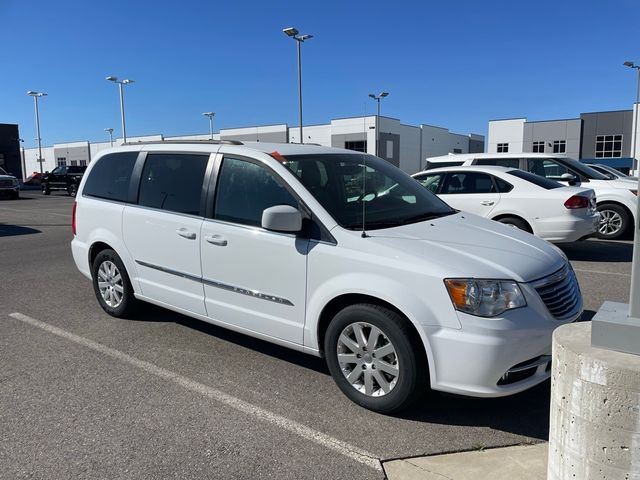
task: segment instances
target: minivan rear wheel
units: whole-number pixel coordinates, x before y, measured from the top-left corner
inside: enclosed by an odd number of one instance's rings
[[[416,342],[419,341],[407,320],[396,312],[378,305],[368,304],[357,304],[346,307],[336,314],[327,328],[324,344],[327,365],[337,385],[348,398],[367,409],[383,413],[392,413],[406,408],[422,394],[427,384],[426,371],[426,363]]]
[[[115,251],[110,249],[106,249],[99,252],[95,258],[92,267],[92,276],[94,291],[100,305],[109,315],[120,318],[130,315],[133,311],[135,307],[136,301],[129,277],[122,261]]]

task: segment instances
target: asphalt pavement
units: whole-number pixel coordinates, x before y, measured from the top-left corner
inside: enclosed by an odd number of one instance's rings
[[[336,387],[322,360],[283,348],[149,305],[133,319],[123,320],[107,316],[96,302],[90,282],[77,271],[70,254],[72,199],[60,192],[44,198],[37,192],[23,192],[20,200],[0,200],[0,474],[0,478],[220,478],[337,479],[384,478],[384,462],[394,459],[545,441],[548,435],[549,383],[518,395],[500,399],[469,399],[433,393],[412,409],[398,416],[385,416],[364,410],[349,401]],[[604,300],[628,302],[632,243],[589,240],[563,247],[577,272],[585,300],[585,319],[590,319]]]

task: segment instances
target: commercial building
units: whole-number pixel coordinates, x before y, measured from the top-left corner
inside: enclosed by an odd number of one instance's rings
[[[634,110],[621,110],[583,113],[577,118],[558,120],[529,121],[525,118],[494,120],[489,122],[487,145],[489,153],[509,152],[514,153],[536,152],[561,154],[588,163],[602,163],[626,171],[632,168],[633,145],[640,132],[640,125],[634,125]],[[635,152],[637,157],[640,152]],[[634,108],[640,108],[636,104]]]
[[[304,143],[314,143],[326,146],[345,148],[377,155],[409,173],[414,173],[420,170],[425,158],[450,153],[475,153],[484,151],[484,136],[475,134],[455,134],[444,128],[423,124],[416,126],[402,124],[397,118],[369,116],[335,119],[326,124],[303,126]],[[43,170],[51,170],[59,165],[86,165],[100,151],[111,146],[110,141],[102,142],[77,141],[79,142],[57,143],[52,146],[42,147]],[[282,124],[226,129],[214,135],[214,139],[284,143],[299,143],[299,127]],[[202,134],[175,136],[157,134],[137,137],[128,136],[127,142],[162,140],[205,140],[209,138],[209,134]],[[24,149],[24,172],[28,175],[34,171],[39,171],[37,148]],[[114,139],[114,145],[122,144],[122,139]]]

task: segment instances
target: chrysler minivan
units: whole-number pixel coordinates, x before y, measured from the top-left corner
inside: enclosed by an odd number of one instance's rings
[[[148,302],[208,322],[293,349],[325,358],[337,386],[353,401],[376,412],[394,412],[407,406],[427,388],[477,397],[507,396],[527,389],[549,378],[552,330],[579,317],[583,303],[576,277],[566,258],[556,247],[527,233],[480,217],[455,211],[405,173],[380,158],[353,151],[309,145],[226,142],[166,142],[130,144],[101,152],[88,168],[74,202],[72,254],[78,269],[92,282],[99,305],[110,315],[126,318],[137,303]]]

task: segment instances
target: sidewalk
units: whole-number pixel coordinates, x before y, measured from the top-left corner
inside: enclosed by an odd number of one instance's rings
[[[541,444],[489,449],[467,452],[390,461],[383,464],[388,480],[467,480],[471,479],[504,480],[546,480],[548,443]]]

